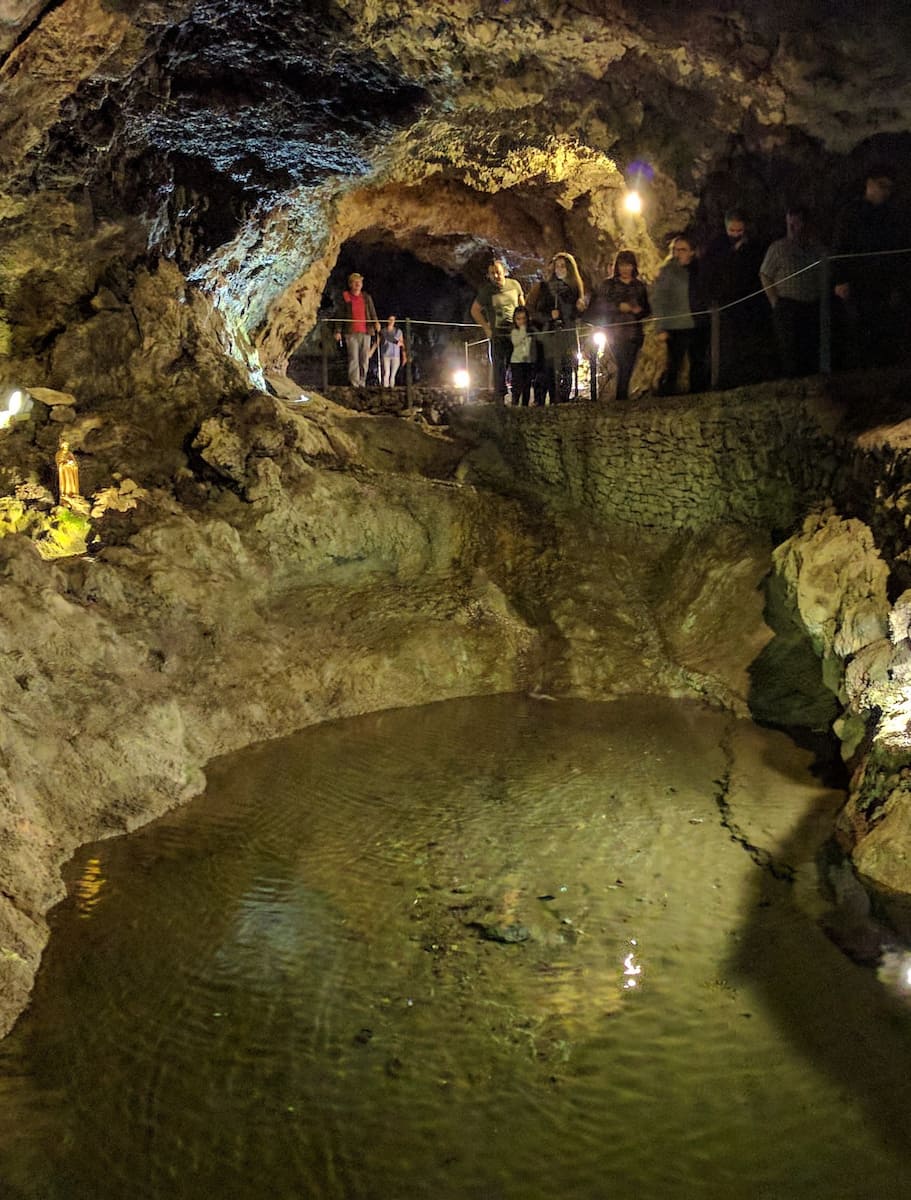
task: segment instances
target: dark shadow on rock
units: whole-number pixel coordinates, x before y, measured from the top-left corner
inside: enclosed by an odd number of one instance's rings
[[[766,579],[764,621],[775,634],[748,669],[750,680],[748,703],[752,717],[759,724],[787,730],[801,729],[818,734],[829,730],[841,711],[837,698],[824,684],[821,661],[797,614],[788,600],[782,580],[772,572]]]
[[[769,871],[756,871],[756,883],[748,902],[750,915],[729,965],[733,974],[750,984],[776,1021],[782,1036],[816,1069],[824,1071],[843,1092],[860,1101],[870,1125],[893,1154],[911,1162],[911,1007],[887,991],[873,970],[853,963],[829,938],[814,918],[801,910],[793,885],[775,878]],[[813,814],[798,825],[783,852],[789,863],[806,857],[805,843],[818,818]]]

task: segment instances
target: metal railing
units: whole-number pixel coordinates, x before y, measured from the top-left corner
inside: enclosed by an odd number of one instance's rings
[[[492,353],[492,339],[485,336],[480,338],[464,338],[460,355],[464,362],[464,368],[473,382],[458,391],[494,390],[494,369]],[[404,318],[400,328],[403,338],[406,403],[412,408],[414,388],[413,365],[415,344],[413,333],[414,327],[431,327],[449,330],[480,330],[481,326],[474,323],[446,322]],[[326,389],[329,385],[331,349],[335,334],[355,323],[349,318],[320,318],[318,322],[322,387]],[[553,330],[534,330],[535,337],[542,345],[550,338],[565,338],[568,332],[575,341],[575,366],[585,357],[582,341],[597,330],[591,323],[577,322],[570,327]],[[597,379],[593,360],[597,358],[598,350],[593,346],[587,351],[591,365],[591,399],[597,400]],[[485,385],[478,385],[477,370],[473,370],[473,361],[483,358],[483,364],[478,364],[486,376]],[[374,331],[368,330],[372,337],[380,338]],[[476,352],[483,347],[483,357]],[[370,354],[379,353],[375,347]]]
[[[598,376],[597,361],[605,346],[595,343],[596,336],[602,332],[608,345],[611,331],[635,325],[642,327],[683,319],[707,321],[709,326],[710,385],[714,390],[720,384],[722,357],[722,318],[724,314],[767,295],[763,286],[726,304],[712,304],[708,308],[596,324],[582,320],[567,328],[534,331],[536,340],[544,344],[549,337],[565,338],[568,332],[575,334],[576,350],[575,357],[576,367],[588,358],[590,400],[597,401]],[[825,255],[812,263],[774,281],[773,286],[777,287],[811,271],[819,270],[819,373],[828,375],[832,371],[833,302],[834,297],[832,264],[841,261],[911,255],[911,247],[893,250],[851,254]],[[433,327],[451,330],[481,330],[476,323],[444,322],[404,318],[401,326],[404,342],[406,403],[413,407],[414,389],[414,327]],[[483,363],[487,373],[486,388],[491,391],[494,385],[491,338],[466,338],[462,348],[466,372],[474,379],[472,353],[483,347]],[[321,318],[319,322],[323,388],[329,387],[329,352],[334,333],[353,322],[343,318]],[[467,393],[480,387],[477,383],[469,383],[463,390]]]

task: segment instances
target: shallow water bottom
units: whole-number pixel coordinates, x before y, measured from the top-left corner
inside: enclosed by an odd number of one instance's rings
[[[58,909],[32,1007],[0,1050],[0,1173],[4,1200],[254,1200],[258,1198],[333,1200],[640,1198],[904,1197],[908,1192],[911,1038],[908,1015],[818,933],[810,863],[818,831],[837,799],[810,776],[808,757],[785,739],[687,702],[638,699],[602,705],[495,697],[386,713],[320,727],[212,764],[205,796],[134,835],[84,849],[70,867],[70,899]],[[757,865],[744,843],[766,843],[797,875],[789,884]]]

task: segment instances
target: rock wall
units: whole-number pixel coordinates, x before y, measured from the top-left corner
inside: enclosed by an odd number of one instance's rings
[[[745,648],[751,631],[719,623],[705,640],[711,595],[687,598],[692,582],[673,578],[676,555],[700,554],[707,581],[718,546],[718,523],[770,531],[798,527],[771,555],[771,573],[764,583],[766,636],[754,640],[746,693],[751,713],[764,721],[837,734],[851,772],[850,795],[837,825],[837,837],[866,885],[902,935],[911,936],[911,553],[911,423],[905,419],[906,376],[883,373],[764,386],[743,392],[647,403],[619,409],[585,404],[517,411],[501,408],[455,410],[454,425],[476,443],[461,467],[465,477],[531,501],[587,512],[592,520],[646,532],[675,531],[686,540],[659,563],[675,611],[671,644],[684,645],[684,630],[701,642],[702,660],[716,668],[733,638]],[[716,585],[724,587],[732,576],[736,554],[728,546]],[[687,648],[690,663],[699,649],[693,641]]]
[[[172,489],[151,483],[138,507],[97,528],[103,540],[91,556],[45,563],[21,534],[0,538],[0,700],[5,718],[0,729],[0,1031],[5,1031],[26,1002],[47,933],[45,911],[62,895],[59,866],[82,842],[129,831],[201,789],[205,763],[215,755],[335,717],[471,694],[512,691],[605,698],[634,693],[701,696],[745,714],[749,661],[766,639],[757,584],[768,565],[768,539],[731,529],[682,547],[680,539],[638,537],[495,495],[458,479],[467,443],[397,418],[353,414],[315,395],[306,407],[295,403],[299,389],[273,381],[287,396],[224,400],[199,423],[190,447],[177,421],[172,429],[187,463]],[[710,646],[733,618],[743,640],[714,656]],[[105,446],[120,413],[96,416]]]
[[[469,476],[491,486],[517,486],[537,494],[560,497],[597,517],[644,530],[701,530],[726,522],[767,530],[790,528],[810,506],[832,492],[837,471],[835,441],[844,416],[820,381],[802,381],[692,398],[654,400],[620,408],[580,404],[525,410],[468,408],[452,415],[457,430],[478,440],[478,451],[469,461]]]
[[[810,644],[818,665],[818,675],[833,698],[825,717],[842,743],[842,754],[851,769],[849,796],[835,829],[838,841],[874,898],[874,905],[905,938],[911,937],[911,658],[911,597],[907,540],[911,486],[911,425],[888,396],[884,411],[856,406],[853,417],[863,428],[844,444],[833,483],[832,504],[811,514],[773,554],[772,595],[777,599],[767,618],[777,633],[766,654],[781,640],[780,664],[786,656],[796,676],[804,643]],[[796,682],[788,698],[796,721],[807,716],[805,692]],[[883,393],[895,390],[895,380],[881,379]]]

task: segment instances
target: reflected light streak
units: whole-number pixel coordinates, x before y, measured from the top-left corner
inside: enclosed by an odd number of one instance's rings
[[[91,858],[87,862],[75,888],[76,906],[80,919],[87,919],[92,915],[92,911],[99,901],[101,892],[106,883],[102,870],[100,858]]]
[[[636,988],[639,984],[642,973],[642,968],[641,964],[637,963],[635,957],[635,949],[624,957],[623,971],[624,979],[623,985],[624,989],[629,989]],[[631,939],[630,944],[635,947],[637,943],[636,939]]]

